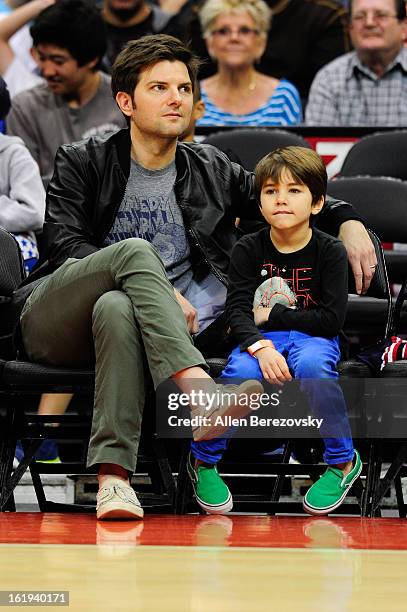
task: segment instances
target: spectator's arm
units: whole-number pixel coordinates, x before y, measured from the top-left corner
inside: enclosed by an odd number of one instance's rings
[[[355,279],[355,285],[357,293],[366,293],[372,279],[374,270],[372,266],[376,264],[376,257],[374,248],[367,231],[364,226],[362,218],[351,204],[343,201],[334,199],[327,195],[325,204],[321,212],[317,217],[316,222],[318,228],[328,233],[341,239],[345,247],[348,254],[348,259],[352,269]]]
[[[14,54],[9,44],[0,39],[0,75],[4,75],[11,64],[14,58]]]
[[[259,244],[254,243],[253,236],[246,236],[236,243],[232,251],[228,275],[228,289],[225,309],[228,323],[235,339],[239,344],[242,351],[255,342],[265,337],[255,324],[253,310],[253,299],[257,284]]]
[[[264,221],[254,192],[254,174],[244,169],[240,164],[231,161],[233,179],[231,183],[231,196],[234,213],[237,218],[259,221]]]
[[[0,20],[0,74],[4,74],[14,59],[14,53],[9,43],[9,39],[21,28],[27,23],[34,18],[43,10],[55,2],[55,0],[34,0],[16,9],[10,14]]]
[[[45,193],[40,176],[37,164],[33,160],[25,146],[17,144],[13,148],[8,167],[10,188],[9,193],[0,195],[0,225],[12,232],[36,231],[42,228],[44,222],[45,208]]]
[[[80,259],[100,249],[94,243],[95,239],[92,233],[93,205],[96,195],[91,189],[92,181],[88,178],[86,162],[80,156],[76,149],[70,145],[64,145],[58,149],[55,160],[54,173],[48,187],[46,201],[46,218],[44,228],[44,249],[45,255],[57,267],[70,257]]]
[[[285,100],[285,104],[289,119],[288,123],[293,125],[298,124],[302,122],[302,104],[300,96],[298,91],[295,86],[291,83],[286,83]]]
[[[32,156],[39,166],[41,175],[42,177],[43,173],[40,164],[40,149],[39,151],[40,141],[35,130],[35,117],[30,114],[29,110],[23,108],[18,102],[19,98],[23,93],[14,98],[12,107],[7,118],[6,126],[7,128],[7,134],[20,137],[26,145]]]

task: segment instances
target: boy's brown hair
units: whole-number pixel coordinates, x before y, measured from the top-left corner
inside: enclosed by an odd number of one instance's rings
[[[321,197],[325,198],[327,186],[327,174],[325,166],[320,157],[316,152],[309,148],[297,146],[289,146],[282,148],[276,149],[261,159],[256,166],[254,183],[256,195],[259,201],[262,188],[265,183],[268,179],[278,182],[281,178],[282,173],[285,169],[290,172],[295,181],[308,187],[312,195],[312,204],[316,204]]]
[[[112,94],[115,99],[119,90],[129,94],[132,98],[142,70],[160,61],[180,61],[186,65],[192,84],[194,90],[196,86],[197,74],[201,62],[186,45],[176,38],[168,35],[160,34],[155,34],[142,37],[136,40],[130,41],[118,55],[112,69],[111,82]]]

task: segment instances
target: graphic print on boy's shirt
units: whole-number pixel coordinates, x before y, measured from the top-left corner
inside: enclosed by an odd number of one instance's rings
[[[260,277],[264,279],[257,288],[254,295],[253,307],[261,306],[267,308],[272,308],[274,304],[279,303],[291,308],[306,309],[314,307],[318,305],[311,295],[311,285],[313,278],[313,272],[312,267],[297,267],[291,268],[287,266],[279,266],[272,263],[263,263],[260,273]]]

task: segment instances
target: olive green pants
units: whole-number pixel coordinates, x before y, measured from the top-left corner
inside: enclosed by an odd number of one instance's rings
[[[136,238],[126,240],[102,249],[82,259],[68,259],[62,266],[35,288],[25,304],[21,317],[22,337],[27,354],[32,361],[58,366],[83,367],[95,363],[95,389],[93,419],[87,460],[88,466],[104,463],[115,463],[130,471],[134,470],[138,448],[145,394],[146,366],[150,372],[155,386],[180,370],[197,365],[207,368],[202,355],[193,345],[183,313],[174,295],[173,289],[166,277],[162,262],[154,248],[146,241]]]

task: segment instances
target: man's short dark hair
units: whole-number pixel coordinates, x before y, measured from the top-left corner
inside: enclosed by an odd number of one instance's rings
[[[406,19],[407,15],[406,1],[404,0],[394,0],[396,16],[399,21]],[[353,6],[353,0],[349,0],[349,11],[351,17]]]
[[[319,155],[314,150],[304,147],[292,146],[276,149],[261,159],[256,166],[255,171],[255,191],[259,201],[261,191],[266,181],[270,179],[277,183],[281,178],[283,171],[289,171],[294,179],[296,181],[307,186],[312,194],[312,203],[316,204],[321,198],[326,196],[327,182],[327,174],[325,166]]]
[[[77,62],[80,67],[97,58],[101,61],[106,51],[106,35],[105,26],[99,10],[90,0],[59,0],[56,4],[49,7],[38,15],[30,29],[34,47],[43,44],[51,44],[67,50]]]
[[[6,83],[0,75],[0,120],[5,119],[10,109],[11,104],[10,101],[10,97],[8,89]]]
[[[194,89],[195,89],[200,61],[193,53],[188,46],[176,38],[165,34],[156,34],[142,37],[136,40],[130,41],[117,57],[112,69],[112,75],[111,86],[114,99],[118,92],[122,91],[132,96],[139,79],[140,74],[142,70],[157,63],[157,62],[166,60],[171,61],[180,61],[186,65]]]

